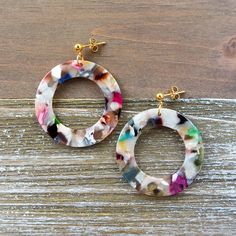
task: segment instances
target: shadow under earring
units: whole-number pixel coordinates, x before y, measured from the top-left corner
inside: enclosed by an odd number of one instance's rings
[[[74,147],[84,147],[93,145],[101,141],[109,135],[115,128],[118,122],[118,121],[122,107],[122,95],[118,84],[113,76],[103,67],[93,62],[84,60],[82,53],[83,49],[87,47],[93,52],[97,52],[99,46],[105,44],[105,42],[98,42],[94,39],[90,39],[88,45],[76,44],[74,48],[78,59],[69,61],[65,63],[56,66],[47,73],[40,83],[36,94],[35,105],[36,115],[39,123],[45,132],[46,132],[53,138],[56,143],[59,143]],[[62,84],[66,81],[73,78],[79,79],[81,78],[85,78],[94,82],[99,86],[103,93],[105,98],[105,108],[102,117],[92,126],[83,130],[76,129],[74,130],[62,124],[53,112],[52,103],[53,97],[58,84]]]
[[[199,172],[203,164],[204,152],[202,139],[200,131],[196,127],[188,118],[174,110],[163,108],[163,101],[166,96],[170,96],[174,100],[178,99],[184,91],[179,91],[178,87],[172,87],[171,91],[167,94],[159,93],[157,95],[157,99],[160,103],[158,108],[146,110],[137,114],[125,125],[120,134],[117,142],[116,151],[116,161],[121,171],[124,178],[128,181],[131,186],[141,193],[153,196],[168,196],[175,195],[180,192],[181,192],[191,184]],[[176,173],[168,175],[163,178],[158,178],[145,174],[138,166],[135,159],[134,148],[137,140],[140,135],[143,128],[148,125],[168,127],[177,131],[183,140],[185,145],[185,158],[183,164]]]

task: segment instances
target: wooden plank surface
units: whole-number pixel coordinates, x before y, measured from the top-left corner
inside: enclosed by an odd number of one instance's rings
[[[72,51],[73,45],[79,41],[86,43],[91,33],[98,39],[107,41],[107,45],[103,47],[99,53],[92,55],[88,52],[85,57],[102,65],[113,73],[118,80],[125,98],[152,98],[159,88],[164,90],[175,84],[186,89],[191,97],[235,98],[236,82],[236,38],[235,33],[236,11],[236,0],[230,0],[151,0],[147,1],[141,0],[134,1],[118,0],[109,1],[89,0],[83,1],[65,0],[23,0],[19,1],[11,0],[1,0],[0,9],[0,26],[1,30],[0,45],[1,54],[0,59],[0,98],[33,98],[40,79],[54,66],[75,57]],[[89,86],[84,86],[84,90],[78,90],[79,85],[73,83],[67,86],[67,90],[62,90],[58,93],[60,98],[96,98],[99,94],[98,90],[94,90]]]
[[[236,20],[236,0],[230,0],[179,0],[126,1],[122,0],[105,1],[91,0],[84,1],[42,0],[2,0],[0,6],[0,26],[1,30],[0,45],[0,162],[0,235],[145,235],[236,235],[236,194],[235,190],[236,138],[236,44],[235,24]],[[152,100],[157,91],[167,89],[172,85],[176,85],[188,92],[187,97],[201,98],[208,97],[212,99],[186,99],[175,103],[169,102],[168,107],[178,110],[189,116],[203,132],[206,154],[204,166],[200,175],[189,189],[177,197],[157,199],[139,195],[122,179],[115,163],[115,147],[119,132],[128,119],[138,112],[156,106],[156,102]],[[42,77],[54,66],[74,57],[72,50],[74,44],[78,42],[86,42],[91,35],[108,43],[96,54],[86,53],[85,57],[107,68],[116,78],[126,99],[120,122],[113,135],[94,147],[79,149],[56,145],[40,128],[34,116],[34,100],[36,89]],[[73,127],[86,127],[94,123],[102,113],[103,103],[102,96],[98,88],[88,80],[69,81],[57,90],[54,103],[56,112],[64,123]],[[148,173],[158,177],[175,171],[182,161],[184,149],[182,142],[176,133],[167,129],[147,130],[143,132],[136,147],[136,153],[140,166]]]
[[[132,100],[125,100],[123,112],[118,126],[114,133],[101,143],[89,148],[71,148],[54,144],[51,138],[46,135],[39,126],[34,115],[34,99],[0,99],[0,218],[0,235],[9,235],[127,235],[236,235],[235,219],[236,209],[236,196],[235,187],[236,173],[235,169],[236,161],[236,100],[208,99],[195,100],[187,99],[176,102],[168,102],[166,106],[179,111],[190,117],[203,133],[206,154],[203,168],[195,182],[184,193],[177,196],[159,199],[137,194],[121,177],[115,162],[115,147],[119,132],[128,119],[138,112],[150,108],[156,107],[156,102],[148,99]],[[184,150],[183,143],[175,132],[163,128],[151,130],[147,129],[142,134],[136,147],[136,153],[139,165],[148,173],[156,176],[160,176],[175,171],[182,163]],[[55,111],[64,123],[74,127],[86,127],[95,122],[102,113],[103,100],[62,99],[54,101]]]

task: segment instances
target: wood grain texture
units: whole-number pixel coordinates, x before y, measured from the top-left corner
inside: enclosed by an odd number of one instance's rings
[[[169,0],[133,1],[117,0],[109,1],[89,0],[85,1],[63,0],[23,0],[19,1],[11,0],[1,0],[0,9],[0,26],[1,30],[0,45],[1,54],[0,59],[0,79],[1,83],[0,98],[33,98],[40,80],[52,67],[74,57],[72,50],[74,44],[78,42],[86,42],[91,34],[98,39],[107,41],[109,43],[96,54],[87,53],[86,58],[102,65],[113,73],[118,80],[125,98],[152,98],[158,89],[165,90],[175,84],[186,89],[192,97],[236,98],[236,33],[235,29],[236,15],[236,0]],[[67,89],[59,92],[60,98],[97,98],[99,94],[98,90],[93,90],[90,85],[82,90],[74,89],[84,85],[85,81],[80,84],[74,83],[67,86]]]
[[[0,235],[7,235],[126,235],[235,235],[236,194],[235,190],[236,170],[236,100],[209,99],[195,100],[183,100],[173,103],[167,101],[167,107],[178,110],[191,118],[202,131],[205,144],[205,162],[202,170],[194,183],[182,194],[172,197],[158,199],[137,194],[121,177],[118,168],[115,163],[115,147],[119,132],[128,119],[138,112],[149,108],[156,107],[156,102],[148,99],[132,100],[126,100],[119,125],[114,133],[101,143],[89,148],[71,148],[54,144],[39,126],[34,115],[34,101],[30,99],[0,99],[0,106],[0,217]],[[149,174],[160,176],[174,171],[181,165],[184,150],[183,143],[175,132],[164,129],[145,130],[141,136],[136,147],[136,154],[140,167]],[[103,100],[76,99],[54,100],[55,111],[64,123],[77,127],[86,127],[96,121],[102,113]]]

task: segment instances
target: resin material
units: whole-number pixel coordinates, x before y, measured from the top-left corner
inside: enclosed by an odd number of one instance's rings
[[[111,133],[117,125],[122,107],[122,96],[118,84],[112,75],[105,69],[101,66],[89,61],[81,61],[73,60],[56,66],[45,75],[38,87],[35,102],[36,115],[39,123],[45,132],[46,132],[53,138],[55,142],[75,147],[84,147],[92,145],[101,141]],[[78,79],[85,78],[94,81],[99,86],[103,93],[105,98],[105,108],[102,117],[92,126],[83,130],[76,129],[74,130],[62,124],[53,112],[52,101],[58,84],[62,84],[66,81],[74,78]]]
[[[202,139],[200,132],[189,119],[176,111],[169,109],[161,108],[159,117],[158,113],[158,109],[154,109],[146,110],[136,115],[126,124],[121,132],[117,142],[116,151],[116,161],[121,171],[123,176],[130,184],[134,188],[138,191],[147,195],[158,196],[166,196],[175,195],[182,191],[190,185],[200,170],[203,162],[204,153]],[[156,178],[144,173],[138,166],[135,159],[134,149],[137,140],[140,135],[143,128],[149,124],[153,127],[164,126],[176,130],[184,141],[185,147],[185,158],[183,163],[179,170],[175,173],[161,178]]]

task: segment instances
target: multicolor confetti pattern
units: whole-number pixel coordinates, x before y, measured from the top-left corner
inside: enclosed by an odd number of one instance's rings
[[[61,143],[69,146],[78,147],[86,147],[98,143],[108,136],[114,129],[117,125],[122,107],[122,96],[118,84],[112,75],[105,69],[101,66],[89,61],[81,61],[73,60],[56,66],[45,75],[38,87],[35,102],[36,115],[39,123],[45,132],[46,132],[53,138],[56,143]],[[78,79],[85,78],[94,81],[99,86],[103,93],[105,98],[105,108],[102,117],[92,126],[83,130],[72,129],[63,125],[55,115],[52,106],[52,100],[58,84],[62,84],[66,81],[74,78]]]
[[[181,114],[174,110],[162,108],[160,111],[162,115],[158,116],[158,109],[154,109],[146,110],[134,116],[124,127],[119,136],[116,148],[116,161],[124,177],[130,184],[134,188],[139,192],[147,195],[156,196],[168,196],[175,195],[180,192],[181,192],[191,184],[200,170],[203,163],[204,153],[202,138],[199,130],[193,125],[191,121]],[[153,177],[144,173],[138,166],[135,159],[134,148],[137,140],[140,135],[143,128],[148,125],[155,127],[159,127],[164,126],[176,130],[184,141],[185,147],[185,158],[183,163],[179,170],[176,173],[160,178]]]

